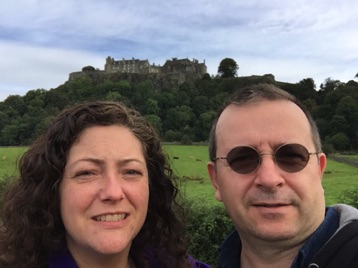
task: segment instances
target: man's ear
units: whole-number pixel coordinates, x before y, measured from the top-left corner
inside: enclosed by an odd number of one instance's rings
[[[215,197],[218,201],[222,202],[222,200],[219,185],[217,179],[217,172],[216,167],[214,162],[209,162],[207,165],[208,174],[209,174],[211,182],[215,192]]]
[[[326,155],[324,153],[320,153],[318,156],[319,166],[320,166],[321,180],[322,180],[324,172],[326,165]]]

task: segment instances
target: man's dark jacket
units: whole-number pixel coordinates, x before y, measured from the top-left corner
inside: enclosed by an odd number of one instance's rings
[[[292,268],[335,268],[339,267],[346,268],[358,268],[358,210],[348,205],[339,204],[327,208],[326,216],[324,221],[318,229],[309,238],[299,252],[291,267]],[[240,268],[240,261],[241,243],[239,234],[235,231],[224,241],[219,250],[218,268]],[[322,246],[317,247],[317,244]]]

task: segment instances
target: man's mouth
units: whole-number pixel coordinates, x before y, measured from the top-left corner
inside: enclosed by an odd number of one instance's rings
[[[123,213],[119,214],[110,214],[97,216],[94,218],[96,221],[109,222],[115,222],[120,221],[126,218],[127,216],[127,214]]]
[[[289,204],[254,204],[254,206],[261,207],[277,207],[286,206]]]

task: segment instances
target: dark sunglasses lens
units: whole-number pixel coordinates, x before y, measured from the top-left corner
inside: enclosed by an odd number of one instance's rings
[[[233,148],[229,153],[228,152],[227,159],[228,163],[233,170],[238,173],[243,174],[247,174],[255,170],[259,164],[260,160],[260,156],[256,150],[250,147],[242,146]]]
[[[277,150],[275,156],[276,162],[279,167],[283,170],[287,172],[292,173],[297,172],[303,169],[307,164],[309,160],[309,153],[307,149],[302,145],[298,144],[286,144],[288,145],[284,145]]]

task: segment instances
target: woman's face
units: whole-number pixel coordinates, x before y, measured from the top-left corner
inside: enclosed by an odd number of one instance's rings
[[[110,126],[94,126],[83,131],[70,150],[60,186],[61,214],[64,225],[67,232],[67,241],[68,247],[75,260],[80,263],[84,260],[92,260],[106,256],[122,256],[127,257],[132,241],[143,226],[147,213],[149,194],[148,172],[141,143],[128,128],[116,125]]]

